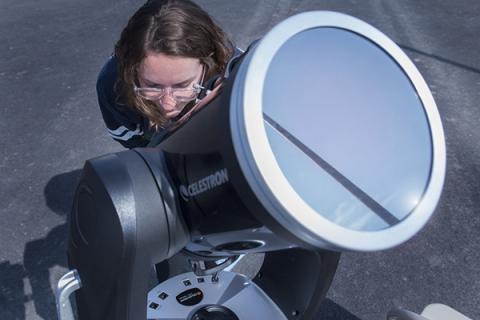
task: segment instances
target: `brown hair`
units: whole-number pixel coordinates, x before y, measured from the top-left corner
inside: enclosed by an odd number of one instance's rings
[[[198,58],[206,68],[206,80],[214,75],[223,73],[225,67],[233,52],[232,44],[225,34],[204,10],[194,3],[188,0],[150,0],[145,3],[130,19],[115,47],[115,54],[119,63],[119,75],[115,88],[119,102],[133,108],[148,118],[151,125],[157,129],[165,125],[166,120],[158,108],[153,102],[142,99],[135,94],[133,87],[137,80],[137,69],[148,52],[163,53],[168,55],[194,58]]]

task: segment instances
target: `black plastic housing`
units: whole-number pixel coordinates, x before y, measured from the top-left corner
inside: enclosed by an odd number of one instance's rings
[[[138,319],[140,315],[146,316],[146,306],[150,275],[154,274],[154,264],[163,261],[182,249],[188,241],[189,236],[180,215],[176,214],[173,192],[162,192],[162,177],[153,175],[143,158],[136,151],[126,151],[120,153],[103,156],[86,162],[81,179],[77,189],[70,221],[70,234],[68,250],[69,267],[78,271],[82,284],[81,288],[76,294],[79,320],[109,320]],[[162,166],[161,158],[157,155],[157,168]]]

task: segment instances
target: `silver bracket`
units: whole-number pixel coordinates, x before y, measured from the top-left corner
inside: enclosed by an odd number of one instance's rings
[[[69,298],[72,293],[77,290],[81,287],[81,283],[80,278],[77,271],[74,269],[65,274],[59,281],[56,290],[56,301],[58,320],[75,320],[71,303]]]
[[[235,262],[239,260],[239,256],[234,256],[225,258],[219,263],[216,261],[191,260],[190,259],[190,264],[194,273],[198,276],[202,276],[211,275],[215,274],[231,265]]]

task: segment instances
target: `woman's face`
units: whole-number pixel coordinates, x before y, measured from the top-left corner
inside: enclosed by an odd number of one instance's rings
[[[177,116],[182,110],[188,102],[178,102],[171,93],[171,89],[192,89],[193,85],[201,82],[203,68],[199,59],[195,58],[170,56],[162,53],[147,53],[147,55],[141,63],[138,70],[138,81],[141,88],[146,88],[167,89],[167,93],[162,95],[157,99],[153,100],[159,107],[166,118],[171,119]]]

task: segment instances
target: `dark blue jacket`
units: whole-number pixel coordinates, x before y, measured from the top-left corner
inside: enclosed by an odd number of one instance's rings
[[[96,86],[98,101],[103,118],[109,134],[112,138],[120,143],[127,148],[143,147],[147,145],[155,132],[149,127],[147,118],[143,116],[138,112],[124,104],[119,103],[114,88],[118,72],[118,61],[113,55],[105,64],[99,74]]]

